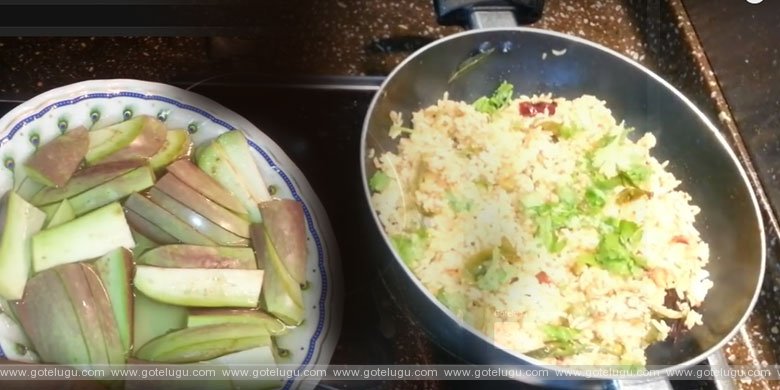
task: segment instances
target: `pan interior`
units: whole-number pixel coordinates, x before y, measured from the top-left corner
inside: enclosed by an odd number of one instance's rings
[[[398,110],[406,115],[436,102],[446,91],[453,100],[473,101],[479,97],[490,94],[502,80],[513,83],[517,94],[549,93],[571,99],[588,93],[606,101],[617,120],[637,129],[635,133],[652,132],[658,141],[653,153],[657,159],[670,161],[668,169],[682,181],[680,188],[690,194],[701,209],[696,226],[710,246],[710,262],[708,266],[714,285],[700,310],[705,325],[696,327],[675,343],[659,343],[648,348],[648,365],[676,365],[703,358],[703,354],[720,345],[740,324],[754,302],[763,267],[763,233],[755,200],[744,174],[734,156],[717,134],[717,130],[701,117],[697,110],[665,84],[631,63],[597,47],[562,36],[546,34],[537,31],[517,29],[479,31],[440,41],[412,57],[393,73],[378,95],[366,120],[364,152],[371,149],[395,151],[395,141],[386,134],[390,125],[389,112]],[[461,63],[479,51],[491,53],[450,82],[451,76]],[[369,178],[376,169],[366,157],[365,172]],[[456,350],[456,346],[443,345],[447,349]],[[458,326],[454,320],[446,326]],[[447,332],[428,329],[433,333]]]

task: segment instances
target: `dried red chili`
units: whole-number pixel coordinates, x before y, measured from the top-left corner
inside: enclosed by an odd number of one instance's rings
[[[548,116],[549,115],[554,115],[556,110],[557,104],[554,102],[539,102],[535,103],[527,102],[519,102],[519,111],[520,115],[527,117],[532,117],[546,112]]]

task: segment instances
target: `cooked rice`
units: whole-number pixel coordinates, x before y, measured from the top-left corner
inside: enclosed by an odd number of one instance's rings
[[[437,104],[413,113],[411,128],[405,128],[401,114],[392,113],[391,136],[400,138],[397,153],[376,153],[375,166],[391,180],[372,195],[372,202],[386,231],[407,254],[407,263],[423,284],[459,318],[489,336],[502,348],[533,355],[546,363],[573,365],[614,364],[645,365],[645,347],[668,337],[671,320],[681,321],[688,329],[702,322],[696,311],[712,284],[705,269],[710,252],[693,223],[699,211],[687,193],[675,189],[681,182],[649,153],[656,141],[652,134],[603,146],[613,136],[619,136],[629,129],[616,121],[604,102],[590,95],[571,100],[545,95],[519,98],[492,115],[476,111],[471,104],[449,100],[446,94]],[[597,173],[607,178],[618,176],[626,165],[640,163],[652,172],[641,187],[645,195],[617,201],[631,184],[624,182],[608,192],[604,208],[592,215],[580,213],[554,232],[564,247],[551,251],[540,232],[532,201],[553,205],[563,202],[563,187],[580,198],[594,182],[594,158]],[[599,250],[601,222],[607,217],[631,221],[641,227],[641,239],[633,248],[633,254],[644,261],[641,271],[622,276],[593,263],[584,265],[581,261]],[[549,354],[549,325],[576,330],[576,352]],[[558,105],[555,112],[528,117],[518,115],[519,102],[552,102]],[[475,263],[497,268],[494,286],[481,289],[474,272]],[[667,290],[676,290],[677,302],[670,307],[664,305]],[[569,138],[559,135],[563,127],[577,130]],[[615,147],[597,158],[592,151]]]

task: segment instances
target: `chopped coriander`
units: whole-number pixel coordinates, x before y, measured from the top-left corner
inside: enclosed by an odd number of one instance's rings
[[[645,260],[640,256],[635,253],[640,241],[642,237],[642,231],[638,224],[631,221],[622,220],[609,219],[605,221],[605,228],[593,258],[598,265],[612,273],[623,276],[637,275],[646,264]]]
[[[436,295],[436,298],[445,306],[449,309],[455,314],[459,317],[463,316],[466,310],[467,305],[467,301],[466,296],[462,294],[457,292],[447,292],[442,287]]]
[[[573,122],[567,122],[560,125],[557,132],[558,136],[564,139],[568,139],[579,133],[583,131],[583,127],[579,123]]]
[[[487,272],[482,277],[478,279],[477,284],[478,288],[485,291],[494,291],[498,290],[501,286],[508,278],[508,273],[502,266],[497,266],[488,268]]]
[[[619,138],[618,135],[612,134],[609,134],[605,135],[597,141],[595,145],[595,149],[601,149],[611,144]]]
[[[503,81],[496,90],[491,98],[494,102],[499,103],[502,105],[507,105],[511,101],[513,94],[513,89],[514,89],[513,85],[505,81]]]
[[[513,85],[505,81],[503,81],[494,92],[491,97],[484,96],[476,100],[473,105],[476,110],[483,113],[491,114],[507,106],[511,102],[513,94]]]
[[[391,236],[391,240],[401,259],[409,266],[413,266],[423,257],[427,244],[427,233],[423,230],[418,230],[420,231],[410,234],[398,234]]]
[[[590,265],[597,265],[594,255],[590,254],[586,254],[577,258],[576,262],[579,264]]]
[[[543,325],[542,330],[545,334],[545,347],[532,351],[526,353],[530,356],[538,359],[550,357],[560,358],[574,355],[585,350],[585,346],[576,339],[579,335],[579,331],[570,327],[553,325]]]
[[[643,154],[632,147],[630,142],[627,142],[627,134],[634,129],[625,129],[618,134],[611,134],[603,137],[595,143],[593,150],[588,153],[591,169],[612,176],[619,176],[621,183],[625,186],[638,186],[648,178],[651,172],[645,161]]]
[[[598,211],[606,205],[607,197],[606,193],[598,186],[593,186],[586,189],[584,196],[584,203],[587,209],[591,211]]]
[[[613,273],[626,276],[631,275],[631,268],[632,258],[631,254],[621,243],[618,235],[612,233],[602,237],[599,243],[596,256],[596,260],[600,266]]]
[[[650,174],[649,168],[645,167],[636,167],[627,171],[619,170],[617,175],[610,178],[607,178],[603,175],[599,173],[593,173],[592,175],[594,186],[604,191],[608,191],[620,186],[639,189],[639,185],[646,181]]]
[[[616,201],[621,204],[632,201],[644,195],[648,195],[650,193],[639,187],[646,182],[652,173],[650,168],[642,163],[633,164],[627,169],[618,169],[617,174],[609,178],[602,174],[591,164],[589,164],[590,175],[593,184],[589,191],[599,190],[605,194],[619,186],[625,187],[617,196]],[[586,193],[586,198],[596,194],[590,193]],[[589,202],[591,206],[595,205]]]
[[[560,238],[557,232],[557,228],[553,221],[553,218],[549,214],[541,215],[537,221],[538,225],[538,229],[537,234],[547,250],[551,253],[558,253],[565,247],[566,241]]]
[[[379,170],[374,173],[374,175],[370,178],[369,183],[369,188],[375,192],[380,192],[384,190],[391,182],[391,178],[381,170]]]
[[[617,230],[619,225],[619,221],[618,219],[614,217],[609,216],[605,218],[604,218],[600,227],[603,233],[610,233],[615,231]]]
[[[550,208],[550,214],[552,218],[553,225],[557,228],[561,228],[569,225],[572,219],[578,215],[575,205],[563,203],[558,203],[554,207]]]
[[[561,125],[558,131],[558,135],[562,138],[564,139],[568,139],[572,137],[577,132],[576,128],[568,125]]]
[[[618,186],[622,185],[623,181],[621,177],[617,176],[610,178],[608,178],[603,175],[598,173],[592,175],[592,179],[595,187],[603,191],[610,191]]]
[[[568,242],[564,239],[560,238],[557,234],[557,232],[554,236],[554,239],[549,248],[550,253],[557,253],[564,249],[567,243]]]
[[[537,220],[537,235],[540,239],[549,252],[553,252],[557,240],[557,236],[554,228],[552,223],[552,219],[549,214],[545,214],[540,216]]]
[[[450,208],[457,213],[471,210],[473,204],[470,200],[459,197],[448,191],[446,194]]]

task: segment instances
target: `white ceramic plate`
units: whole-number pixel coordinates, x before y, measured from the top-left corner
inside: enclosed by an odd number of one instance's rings
[[[304,292],[306,319],[302,325],[278,340],[278,346],[290,352],[289,360],[283,363],[299,365],[303,369],[316,364],[327,364],[331,358],[340,331],[343,299],[341,289],[341,273],[336,244],[327,216],[322,205],[303,175],[277,144],[245,118],[207,98],[169,85],[133,80],[116,79],[86,81],[50,90],[18,106],[0,119],[0,195],[12,188],[14,181],[24,174],[21,165],[34,151],[37,145],[45,143],[57,136],[64,130],[77,127],[98,128],[138,115],[153,115],[164,121],[169,129],[184,128],[189,130],[196,145],[227,131],[241,129],[247,137],[256,161],[268,185],[277,187],[277,197],[297,199],[303,203],[307,227],[309,254],[308,262],[309,286]],[[284,389],[299,387],[302,383],[293,379],[284,383]],[[5,335],[0,325],[0,340]],[[314,382],[306,382],[304,387],[312,386]]]

